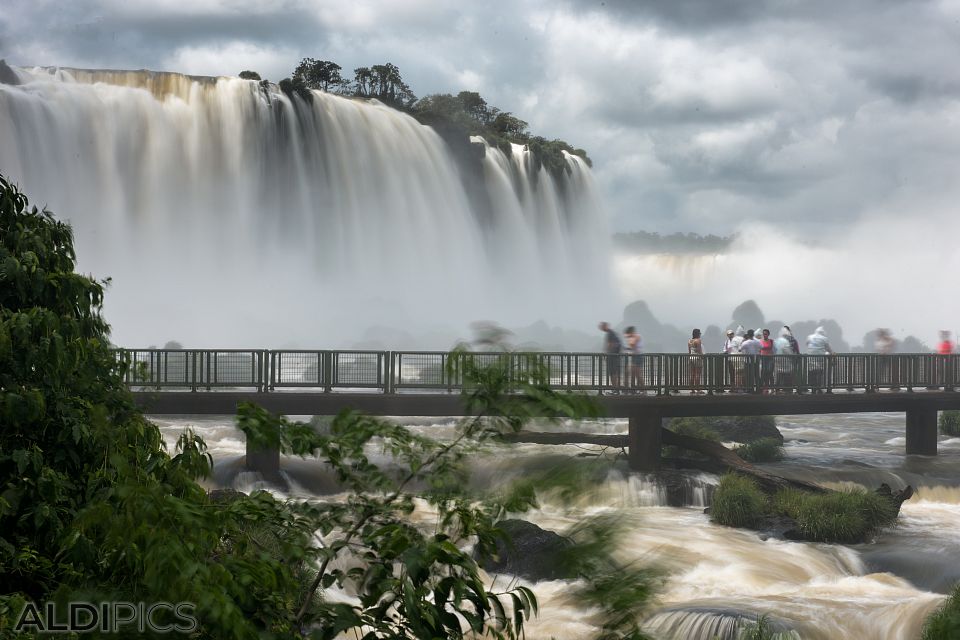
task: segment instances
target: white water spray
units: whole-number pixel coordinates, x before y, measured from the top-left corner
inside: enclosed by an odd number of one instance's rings
[[[170,73],[19,69],[20,85],[0,85],[0,171],[19,184],[35,204],[45,204],[74,226],[81,269],[113,278],[106,309],[119,343],[138,344],[176,339],[192,346],[342,346],[356,341],[368,327],[383,326],[423,336],[432,330],[431,347],[447,348],[471,320],[490,319],[514,326],[543,319],[552,324],[592,326],[601,311],[617,309],[609,277],[609,232],[584,161],[568,154],[565,177],[557,180],[519,145],[509,153],[487,147],[477,176],[463,170],[435,130],[375,101],[358,101],[314,91],[311,101],[261,89],[257,82],[230,78],[196,78]],[[383,339],[385,346],[402,347],[403,332]]]

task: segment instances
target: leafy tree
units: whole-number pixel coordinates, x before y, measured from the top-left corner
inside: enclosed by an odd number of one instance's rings
[[[26,602],[191,602],[200,625],[195,638],[333,638],[351,630],[368,638],[463,637],[472,633],[515,639],[538,607],[533,593],[520,585],[494,592],[480,581],[475,558],[465,550],[470,542],[481,558],[495,550],[500,517],[537,504],[532,486],[524,483],[491,496],[466,493],[464,460],[477,447],[523,425],[532,415],[591,416],[595,411],[585,398],[552,392],[535,357],[519,370],[500,360],[484,367],[472,353],[458,352],[449,360],[465,381],[464,400],[473,417],[463,421],[456,439],[438,443],[387,421],[348,411],[335,418],[327,434],[246,405],[237,422],[254,446],[273,446],[292,454],[318,456],[336,473],[348,497],[317,504],[278,500],[266,492],[214,500],[196,481],[210,475],[212,461],[201,438],[187,430],[178,440],[175,456],[166,454],[158,428],[142,417],[122,379],[128,363],[116,361],[101,312],[104,284],[74,272],[75,258],[70,227],[31,207],[18,189],[0,177],[0,454],[0,630],[9,629]],[[594,522],[577,566],[584,583],[583,599],[596,604],[605,637],[640,638],[638,620],[654,585],[647,572],[612,561],[609,528]],[[418,527],[408,519],[417,499],[425,500],[437,514],[430,527]],[[394,465],[379,467],[366,454],[373,446],[389,453]],[[345,598],[324,597],[333,588],[343,590]]]
[[[468,114],[472,119],[481,125],[488,126],[492,123],[491,110],[486,101],[476,92],[466,91],[462,91],[456,96],[459,102],[462,110]],[[493,108],[498,112],[500,111]]]
[[[369,68],[368,93],[362,95],[375,98],[392,105],[411,106],[417,99],[410,88],[403,80],[399,68],[390,62],[379,65],[374,65]],[[355,86],[360,83],[355,80]]]
[[[308,89],[320,90],[326,92],[337,92],[342,90],[350,83],[341,76],[342,68],[334,62],[304,57],[293,73],[292,80]]]
[[[354,81],[352,86],[354,95],[365,97],[370,96],[373,90],[373,73],[369,67],[359,67],[354,70]]]
[[[262,79],[259,73],[255,71],[245,70],[240,72],[239,77],[241,79],[260,81]]]
[[[528,123],[514,116],[509,112],[499,112],[491,124],[494,131],[499,134],[513,138],[526,139],[528,136]]]

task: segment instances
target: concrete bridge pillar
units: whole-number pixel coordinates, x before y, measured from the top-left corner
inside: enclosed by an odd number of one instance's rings
[[[649,411],[641,413],[637,413],[629,417],[629,443],[628,460],[630,469],[635,471],[650,472],[656,472],[660,470],[661,452],[661,432],[663,417],[659,412]]]
[[[906,454],[937,455],[937,442],[938,428],[937,421],[938,413],[936,409],[920,408],[906,411]]]

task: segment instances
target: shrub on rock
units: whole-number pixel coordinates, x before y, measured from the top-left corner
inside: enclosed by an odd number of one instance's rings
[[[714,493],[710,512],[712,521],[727,526],[753,528],[759,525],[768,511],[767,498],[752,479],[736,474],[727,474],[722,477],[718,486]]]

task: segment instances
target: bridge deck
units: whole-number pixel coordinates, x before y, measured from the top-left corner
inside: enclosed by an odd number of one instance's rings
[[[924,391],[911,393],[899,392],[771,395],[736,394],[710,395],[612,395],[592,396],[609,417],[626,418],[640,414],[653,413],[666,417],[851,413],[862,412],[904,412],[920,409],[944,410],[960,408],[960,392]],[[274,412],[290,415],[333,415],[347,407],[378,415],[403,416],[457,416],[465,414],[459,393],[400,393],[390,394],[363,392],[324,393],[320,392],[286,391],[273,393],[222,390],[206,392],[134,391],[136,400],[146,413],[158,415],[233,415],[239,403],[254,402]]]
[[[518,380],[541,374],[554,389],[594,394],[607,416],[629,418],[630,465],[637,470],[653,470],[659,467],[661,425],[665,417],[809,414],[885,411],[906,413],[906,453],[932,455],[937,454],[937,410],[960,408],[960,356],[921,354],[887,355],[864,354],[759,356],[652,354],[635,356],[582,353],[467,353],[376,351],[155,350],[117,350],[117,355],[137,402],[147,414],[181,415],[204,414],[234,415],[240,402],[254,402],[276,413],[291,415],[331,415],[347,408],[388,416],[463,416],[464,406],[459,393],[467,365],[497,364]],[[278,452],[248,452],[248,462],[254,458],[261,467],[278,468]],[[627,388],[634,392],[611,395]]]

